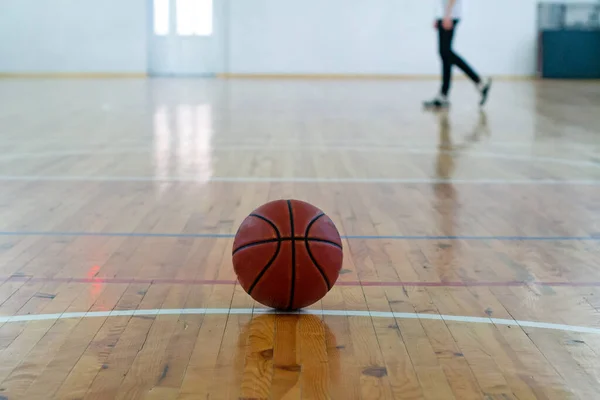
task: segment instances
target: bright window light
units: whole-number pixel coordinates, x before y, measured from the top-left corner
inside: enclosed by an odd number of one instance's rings
[[[213,0],[176,0],[176,12],[177,34],[181,36],[208,36],[212,34],[213,30]]]
[[[169,6],[170,0],[154,0],[154,10],[153,8],[154,16],[154,34],[162,36],[169,34]]]

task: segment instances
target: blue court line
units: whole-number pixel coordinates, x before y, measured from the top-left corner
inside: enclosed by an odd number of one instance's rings
[[[383,240],[383,239],[392,240],[488,240],[511,241],[600,241],[600,235],[580,236],[500,236],[454,235],[450,236],[440,235],[372,235],[341,235],[342,239]],[[141,237],[188,238],[234,238],[235,234],[192,233],[162,233],[140,232],[72,232],[50,231],[0,231],[0,236],[62,236],[83,237],[87,236],[106,237]]]

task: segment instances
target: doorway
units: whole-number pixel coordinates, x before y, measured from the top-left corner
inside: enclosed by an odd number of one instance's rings
[[[209,0],[150,0],[150,11],[149,63],[148,71],[151,76],[180,76],[184,77],[203,76],[211,76],[224,71],[225,60],[224,37],[223,31],[225,1]]]

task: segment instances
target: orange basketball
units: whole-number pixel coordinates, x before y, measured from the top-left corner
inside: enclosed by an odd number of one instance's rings
[[[308,203],[296,200],[277,200],[265,204],[253,211],[241,224],[236,234],[233,246],[233,265],[240,284],[249,295],[258,302],[269,307],[285,310],[294,310],[309,306],[324,297],[337,280],[341,269],[343,257],[341,238],[332,220],[316,207]]]

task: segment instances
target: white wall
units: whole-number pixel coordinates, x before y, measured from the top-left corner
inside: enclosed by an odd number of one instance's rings
[[[238,73],[355,74],[439,74],[436,33],[432,28],[435,6],[439,0],[215,0],[215,8],[224,10],[215,23],[223,37],[223,48],[209,50],[218,53],[220,72]],[[0,0],[0,72],[146,72],[148,67],[148,6],[151,0]],[[531,75],[535,73],[536,55],[536,0],[463,0],[465,11],[455,42],[455,49],[482,73],[501,75]],[[197,49],[203,55],[208,49]]]
[[[229,73],[309,73],[392,74],[438,74],[437,37],[432,25],[438,0],[230,0],[230,12]],[[527,75],[535,73],[536,34],[535,30],[536,2],[532,0],[464,0],[464,16],[457,33],[455,49],[481,70],[493,74]]]
[[[147,0],[0,0],[0,72],[119,72],[144,73],[147,68]]]
[[[440,74],[440,68],[437,53],[437,36],[431,25],[441,0],[229,0],[229,32],[228,65],[230,73],[365,74]],[[455,40],[455,50],[483,74],[532,76],[536,73],[537,43],[537,0],[463,0],[463,17],[458,28]],[[596,3],[600,0],[561,0],[573,3]]]

